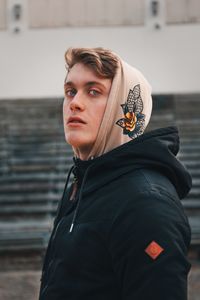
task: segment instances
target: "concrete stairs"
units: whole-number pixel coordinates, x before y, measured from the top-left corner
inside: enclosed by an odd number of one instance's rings
[[[36,251],[40,256],[46,248],[58,202],[61,198],[68,171],[72,163],[72,152],[69,146],[65,143],[62,122],[62,99],[30,100],[16,100],[0,101],[0,217],[0,255],[11,253],[31,252]],[[154,108],[149,130],[170,125],[178,125],[181,141],[179,158],[192,174],[193,182],[193,187],[190,193],[183,203],[192,228],[192,246],[199,250],[200,246],[200,139],[199,131],[200,127],[199,114],[200,110],[200,96],[186,96],[154,96]]]

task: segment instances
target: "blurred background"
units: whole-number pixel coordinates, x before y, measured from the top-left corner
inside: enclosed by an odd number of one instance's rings
[[[181,140],[179,158],[189,170],[193,179],[193,187],[189,195],[183,202],[192,230],[192,241],[189,256],[192,266],[189,278],[189,300],[200,300],[200,132],[200,0],[194,0],[34,0],[0,0],[0,299],[34,300],[38,299],[38,294],[42,262],[58,202],[61,198],[68,170],[72,163],[72,153],[70,147],[65,144],[62,122],[63,85],[65,74],[64,52],[69,46],[105,47],[113,50],[129,63],[142,71],[152,85],[153,93],[153,114],[148,130],[169,125],[178,125]]]

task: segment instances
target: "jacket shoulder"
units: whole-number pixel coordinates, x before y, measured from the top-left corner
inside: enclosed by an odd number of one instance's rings
[[[168,222],[181,223],[187,225],[185,226],[189,228],[187,216],[185,214],[183,206],[179,198],[175,188],[168,178],[160,173],[156,171],[148,169],[141,169],[134,172],[127,174],[121,178],[120,182],[117,186],[118,192],[116,189],[115,194],[117,200],[118,208],[115,215],[116,219],[123,214],[135,219],[142,219],[150,223],[157,223],[158,227],[165,220],[166,224]]]

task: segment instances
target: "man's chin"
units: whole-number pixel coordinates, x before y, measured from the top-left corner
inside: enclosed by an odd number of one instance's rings
[[[67,137],[65,138],[67,143],[71,145],[73,147],[79,149],[83,149],[85,151],[87,149],[91,148],[91,144],[86,141],[85,139],[81,138],[80,139],[80,134],[76,136],[74,134],[73,137],[69,136],[65,136]]]

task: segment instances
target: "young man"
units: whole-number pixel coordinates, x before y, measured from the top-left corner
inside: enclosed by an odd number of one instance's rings
[[[188,173],[176,158],[179,146],[178,133],[175,127],[162,128],[144,134],[144,131],[150,119],[152,104],[150,85],[140,72],[126,63],[111,51],[100,48],[90,49],[88,48],[68,49],[65,56],[68,70],[64,85],[65,95],[63,110],[64,131],[66,140],[73,148],[75,157],[72,171],[74,175],[73,184],[68,188],[70,172],[54,224],[54,227],[46,254],[41,284],[40,300],[91,300],[147,300],[187,300],[187,277],[190,267],[187,256],[191,233],[187,218],[184,213],[180,199],[186,196],[191,186],[191,179]]]

